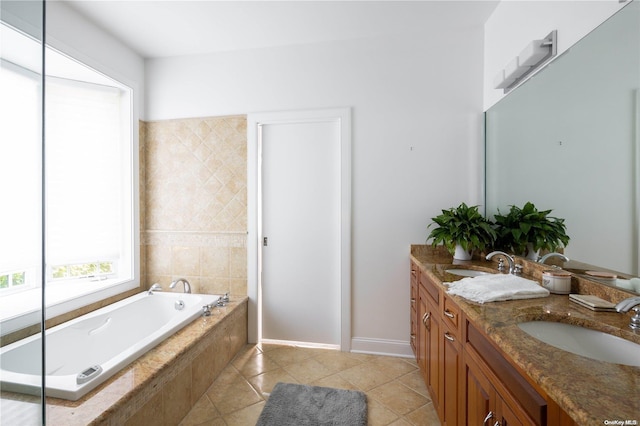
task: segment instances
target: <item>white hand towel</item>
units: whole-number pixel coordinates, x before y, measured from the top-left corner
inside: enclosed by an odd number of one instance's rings
[[[534,281],[510,274],[492,274],[465,278],[458,281],[449,283],[448,293],[454,295],[458,295],[466,299],[480,303],[518,299],[524,299],[546,297],[549,295],[549,291]]]

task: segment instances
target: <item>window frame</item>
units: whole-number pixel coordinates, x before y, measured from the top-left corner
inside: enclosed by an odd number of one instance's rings
[[[131,238],[123,242],[124,262],[117,268],[131,271],[127,279],[109,277],[97,280],[91,277],[51,280],[51,267],[47,265],[46,271],[36,271],[36,285],[18,290],[10,288],[0,290],[0,335],[5,335],[40,322],[42,318],[41,306],[42,284],[45,288],[45,318],[49,319],[141,287],[140,280],[139,159],[138,115],[135,110],[136,98],[138,94],[137,85],[112,76],[85,60],[81,60],[68,55],[50,44],[46,44],[47,55],[58,55],[63,62],[78,64],[115,83],[119,89],[127,91],[128,95],[123,101],[123,108],[126,113],[127,126],[122,135],[129,142],[122,148],[127,150],[126,156],[130,175],[125,184],[130,185],[129,192],[130,213],[124,218],[123,222]],[[36,75],[40,78],[40,74],[13,62],[2,59],[14,66]],[[12,30],[19,31],[3,23]],[[39,234],[44,238],[42,229]],[[107,261],[111,259],[95,259]]]

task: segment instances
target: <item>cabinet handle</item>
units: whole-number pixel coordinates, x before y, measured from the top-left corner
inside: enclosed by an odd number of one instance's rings
[[[410,338],[412,341],[416,339],[416,338],[415,334],[411,334],[410,337]]]
[[[428,312],[424,317],[423,322],[427,330],[430,331],[430,322],[429,324],[426,322],[430,320],[431,312]]]
[[[445,332],[444,337],[448,340],[452,342],[456,341],[454,340],[456,339],[452,336],[451,336],[449,332]]]
[[[501,426],[501,423],[499,421],[495,421],[497,422],[493,425],[496,426]]]
[[[411,304],[415,304],[416,303],[416,299],[414,298],[409,299],[411,300]]]
[[[494,417],[494,414],[491,410],[486,416],[483,422],[483,426],[487,426],[487,423],[490,419]]]
[[[454,317],[455,319],[455,314],[454,314],[450,311],[447,309],[445,309],[444,314],[446,316],[453,319]]]
[[[411,272],[412,275],[415,276],[416,276],[416,271],[412,269]]]

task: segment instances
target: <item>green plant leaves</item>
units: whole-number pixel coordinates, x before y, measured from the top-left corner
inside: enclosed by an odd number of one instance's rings
[[[494,218],[497,228],[498,239],[497,243],[498,247],[520,254],[525,252],[528,243],[533,244],[534,250],[546,249],[554,252],[557,248],[566,246],[570,239],[566,234],[566,227],[563,219],[548,216],[552,210],[538,211],[533,203],[528,202],[521,208],[511,205],[508,215],[503,215],[498,211]]]
[[[456,244],[461,245],[466,250],[476,249],[483,250],[487,247],[489,247],[495,242],[497,235],[490,222],[483,217],[478,210],[478,206],[468,206],[463,202],[456,208],[452,208],[447,210],[443,210],[441,215],[432,218],[433,223],[428,226],[428,229],[435,225],[439,226],[431,230],[427,240],[432,239],[432,244],[435,246],[441,243],[445,245],[450,253],[454,253]]]
[[[441,214],[433,218],[427,229],[432,228],[427,240],[431,239],[434,246],[442,244],[453,254],[457,243],[466,250],[475,249],[484,250],[495,246],[519,254],[524,253],[528,243],[533,244],[534,250],[544,249],[554,251],[560,247],[566,247],[570,239],[566,232],[566,226],[563,219],[548,216],[553,210],[538,211],[533,203],[528,202],[521,208],[511,205],[508,214],[502,215],[499,210],[494,218],[495,224],[483,217],[476,206],[468,206],[463,202],[456,208],[443,209]]]

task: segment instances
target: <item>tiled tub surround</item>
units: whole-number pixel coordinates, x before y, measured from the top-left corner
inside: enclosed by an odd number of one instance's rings
[[[166,288],[171,281],[180,277],[188,279],[195,292],[211,294],[229,293],[235,295],[247,295],[246,243],[247,223],[247,116],[217,117],[180,119],[151,122],[140,122],[141,237],[143,270],[142,281],[146,288],[157,281]]]
[[[570,323],[596,329],[640,343],[640,335],[628,328],[629,318],[627,314],[595,312],[570,302],[568,295],[551,295],[545,298],[478,304],[453,295],[455,301],[470,321],[490,337],[503,354],[526,376],[553,400],[580,425],[603,425],[605,420],[634,420],[640,423],[640,368],[597,361],[566,352],[540,342],[519,329],[516,323],[534,320],[548,320]],[[411,246],[411,257],[429,277],[437,283],[454,281],[461,278],[445,272],[452,264],[452,256],[427,246]],[[572,291],[583,294],[593,294],[616,303],[632,294],[580,279],[573,276]],[[525,275],[539,282],[541,271],[550,267],[534,264],[518,257],[518,263],[525,263]],[[495,268],[495,264],[480,260],[456,262],[456,267],[488,267]]]
[[[115,426],[156,425],[174,425],[179,423],[224,368],[247,342],[247,297],[231,301],[225,308],[215,308],[210,317],[200,317],[132,363],[102,385],[76,402],[47,398],[46,415],[48,424],[59,425],[111,425]],[[32,420],[32,407],[38,404],[37,398],[13,393],[2,392],[2,403],[3,422],[10,424],[24,424],[20,420],[20,413],[26,413]],[[15,416],[15,422],[4,416]]]

